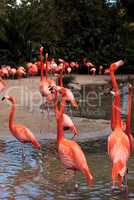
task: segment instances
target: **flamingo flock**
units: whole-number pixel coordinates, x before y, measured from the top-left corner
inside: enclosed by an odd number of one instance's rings
[[[65,108],[68,103],[72,105],[76,109],[78,108],[78,104],[71,90],[64,87],[62,81],[66,70],[70,73],[72,68],[77,66],[79,68],[78,63],[72,62],[70,64],[61,59],[59,61],[59,68],[53,58],[51,62],[48,61],[48,53],[45,54],[45,66],[43,60],[43,49],[41,46],[40,51],[40,62],[35,64],[29,63],[27,65],[28,73],[35,76],[38,71],[38,67],[40,67],[40,73],[41,71],[39,86],[39,90],[41,95],[44,100],[45,97],[48,103],[53,103],[57,127],[57,149],[60,161],[68,169],[74,171],[74,175],[78,171],[82,172],[87,182],[88,186],[92,186],[94,178],[93,174],[87,162],[83,151],[79,144],[74,140],[75,136],[79,136],[80,133],[70,117],[70,116],[65,113]],[[112,170],[111,174],[112,184],[112,192],[116,188],[116,182],[120,191],[123,187],[127,193],[128,190],[128,169],[127,164],[130,156],[133,152],[134,148],[134,140],[131,129],[131,121],[132,99],[132,86],[133,85],[129,84],[128,91],[129,91],[128,98],[128,105],[126,121],[124,127],[121,117],[121,107],[120,103],[121,99],[118,84],[116,80],[115,71],[125,63],[121,60],[111,64],[108,70],[111,78],[113,90],[114,98],[112,104],[111,128],[111,132],[108,137],[107,146],[108,154],[112,162]],[[21,124],[14,124],[14,116],[16,108],[16,101],[14,97],[10,96],[4,96],[1,100],[8,100],[11,104],[11,110],[9,114],[9,129],[12,134],[22,145],[22,157],[24,160],[25,156],[23,149],[23,143],[30,143],[33,147],[39,151],[41,150],[41,145],[38,140],[34,135],[28,128]],[[26,74],[25,69],[22,67],[15,71],[15,69],[9,67],[1,69],[0,76],[3,77],[8,76],[8,69],[13,77],[16,73],[20,78]],[[51,70],[59,74],[58,78],[59,80],[57,85],[49,76],[48,70]],[[72,139],[66,139],[64,133],[66,129],[70,129],[73,134]],[[6,84],[4,80],[0,77],[0,93],[6,88]],[[88,68],[93,67],[92,70],[94,76],[95,74],[94,65],[89,61],[86,62]],[[45,78],[44,75],[44,70],[45,72]],[[102,67],[99,69],[102,70]]]

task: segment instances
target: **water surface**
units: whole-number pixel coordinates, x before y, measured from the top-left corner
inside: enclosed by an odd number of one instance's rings
[[[127,196],[124,192],[116,191],[113,195],[111,192],[111,163],[107,155],[106,150],[106,141],[98,141],[86,144],[82,144],[82,149],[83,148],[90,167],[94,176],[94,184],[90,189],[87,185],[85,179],[82,174],[78,172],[75,179],[73,173],[64,169],[61,164],[59,160],[57,155],[55,143],[53,142],[42,140],[42,151],[38,153],[28,144],[24,145],[24,150],[27,157],[23,163],[21,154],[22,146],[18,141],[0,141],[0,199],[5,200],[80,200],[80,199],[84,200],[88,199],[95,200],[124,200],[134,200],[134,156],[130,159],[129,164],[129,175],[128,179],[129,185],[129,191]],[[80,185],[77,191],[74,186],[76,182]]]

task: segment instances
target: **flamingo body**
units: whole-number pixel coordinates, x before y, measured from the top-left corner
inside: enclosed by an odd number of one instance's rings
[[[130,146],[128,138],[126,134],[119,128],[115,128],[115,129],[112,133],[108,138],[108,151],[109,155],[111,158],[113,164],[112,171],[112,180],[114,185],[116,181],[116,179],[119,177],[117,176],[124,177],[126,172],[127,166],[126,168],[127,163],[130,153]],[[121,185],[119,182],[119,187],[121,187]]]
[[[90,185],[93,179],[92,175],[87,164],[87,162],[85,158],[84,154],[80,146],[74,141],[63,138],[60,142],[58,146],[58,151],[60,159],[63,165],[68,169],[70,169],[76,171],[81,171],[84,175],[86,178],[88,184]]]
[[[17,124],[15,125],[13,130],[11,130],[12,133],[16,138],[17,139],[22,143],[29,143],[33,144],[34,147],[39,150],[40,149],[40,145],[37,141],[33,134],[32,133],[28,128],[23,125],[19,124]]]
[[[36,149],[40,149],[40,145],[35,137],[29,129],[23,125],[19,124],[14,124],[14,115],[16,107],[16,103],[14,98],[10,96],[6,96],[2,98],[2,100],[6,99],[10,101],[12,103],[12,107],[9,117],[9,128],[11,132],[13,135],[14,136],[22,143],[29,143],[33,144]]]

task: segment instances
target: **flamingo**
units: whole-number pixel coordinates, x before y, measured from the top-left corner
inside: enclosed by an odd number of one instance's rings
[[[1,73],[1,77],[5,79],[9,77],[9,73],[7,68],[6,67],[2,67],[1,70],[0,75]]]
[[[9,73],[14,80],[15,75],[17,70],[15,68],[11,68],[9,72]]]
[[[11,102],[12,104],[11,113],[10,111],[9,118],[9,128],[14,137],[15,137],[22,143],[30,143],[36,148],[34,149],[40,150],[41,147],[39,143],[33,134],[28,128],[21,124],[14,124],[14,115],[16,108],[16,103],[15,99],[11,96],[5,96],[1,99],[4,100],[5,100],[5,99]],[[23,148],[22,150],[22,158],[26,157],[25,156],[23,153]]]
[[[46,79],[44,79],[44,68],[42,60],[43,47],[41,47],[40,50],[40,59],[41,73],[41,77],[39,86],[39,90],[42,96],[43,97],[47,97],[47,99],[50,103],[52,100],[52,95],[50,91],[49,90],[49,86],[55,85],[53,81],[54,80],[48,79],[48,61],[47,63],[48,58],[48,54],[46,52]]]
[[[103,67],[101,64],[99,67],[99,75],[102,75]]]
[[[18,79],[19,79],[25,76],[26,74],[24,67],[21,66],[17,68],[19,69],[16,70],[16,75]]]
[[[33,76],[37,74],[38,72],[38,68],[36,64],[31,64],[31,66],[29,62],[27,66],[28,74],[32,76]]]
[[[75,171],[73,172],[80,171],[85,175],[88,185],[92,185],[91,184],[93,180],[93,177],[87,163],[84,153],[81,148],[75,141],[67,139],[64,138],[63,121],[63,116],[64,110],[66,103],[65,92],[61,93],[62,97],[61,98],[60,109],[58,109],[58,107],[57,102],[58,104],[57,97],[57,92],[55,89],[54,100],[54,110],[56,115],[57,127],[57,145],[59,157],[62,163],[66,168]],[[76,184],[75,186],[77,187]]]
[[[127,113],[126,126],[126,130],[125,131],[129,139],[131,152],[134,150],[134,140],[131,129],[131,114],[132,110],[131,112],[132,108],[132,86],[133,85],[129,84],[128,93],[128,109]]]
[[[94,67],[90,69],[90,72],[92,72],[92,75],[95,76],[96,74],[96,68]]]
[[[7,84],[6,83],[0,76],[0,92],[1,92],[5,89]]]
[[[112,181],[113,183],[112,190],[114,190],[116,182],[117,177],[118,179],[118,187],[121,189],[123,178],[125,178],[125,188],[127,192],[127,163],[130,153],[130,147],[129,140],[127,136],[123,131],[121,126],[121,122],[120,105],[120,98],[118,86],[115,77],[114,72],[118,67],[124,63],[123,61],[119,61],[110,65],[110,73],[112,81],[114,92],[115,90],[115,101],[114,99],[115,113],[114,115],[115,119],[115,124],[114,129],[108,138],[108,153],[111,159],[113,164],[112,171]]]
[[[88,69],[88,73],[89,75],[89,71],[91,67],[95,67],[94,66],[89,60],[85,60],[84,58],[84,64]]]

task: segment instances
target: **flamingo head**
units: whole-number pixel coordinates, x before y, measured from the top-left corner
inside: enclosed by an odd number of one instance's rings
[[[52,85],[54,86],[50,86],[48,87],[50,92],[53,94],[54,94],[55,97],[57,97],[58,93],[56,86]]]
[[[110,65],[110,72],[113,72],[117,70],[120,66],[124,65],[124,61],[122,60],[118,60],[120,61],[115,62]]]
[[[40,47],[40,53],[43,53],[43,47]]]
[[[15,103],[15,99],[11,96],[5,96],[0,100],[4,101],[5,99],[11,101],[9,102]]]
[[[130,83],[128,87],[129,93],[133,92],[132,91],[132,85]]]
[[[46,60],[48,57],[48,53],[46,53]]]

